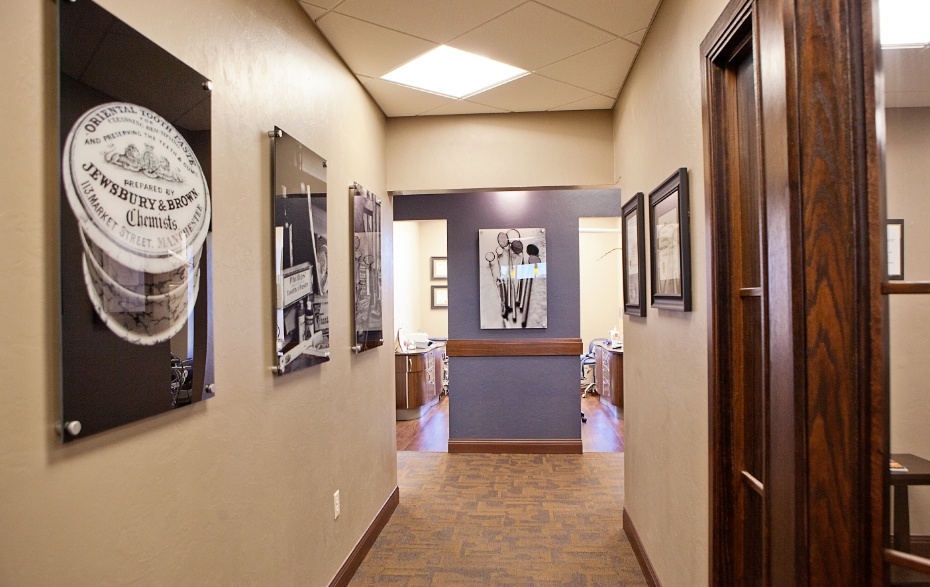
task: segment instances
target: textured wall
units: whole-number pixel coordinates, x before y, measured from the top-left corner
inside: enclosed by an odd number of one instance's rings
[[[648,193],[681,166],[690,170],[693,311],[689,313],[649,310],[646,318],[624,317],[624,357],[626,507],[664,587],[704,585],[708,579],[708,490],[707,290],[700,59],[699,45],[726,4],[725,0],[664,0],[615,108],[615,171],[626,199],[638,191]]]
[[[355,357],[349,350],[351,327],[348,185],[354,180],[385,196],[384,117],[293,0],[166,0],[142,3],[131,0],[101,0],[100,4],[214,81],[213,124],[214,286],[217,397],[210,401],[60,447],[51,427],[58,414],[57,226],[58,212],[55,34],[55,2],[4,2],[0,11],[0,71],[5,85],[0,97],[4,126],[0,141],[0,244],[0,300],[2,359],[0,366],[0,585],[159,585],[328,584],[395,486],[393,359],[390,345]],[[329,161],[329,211],[332,362],[278,379],[269,372],[273,348],[271,271],[270,158],[268,132],[276,123]],[[385,265],[386,308],[392,307],[391,263]],[[332,494],[341,489],[342,517],[333,521]],[[390,227],[391,209],[387,199],[385,226]],[[390,234],[386,235],[386,258],[391,259]]]
[[[393,191],[467,189],[548,186],[596,186],[613,184],[611,161],[611,110],[393,118],[387,121],[387,149],[388,189]]]
[[[578,218],[588,216],[618,216],[620,211],[620,193],[616,190],[587,191],[501,192],[394,196],[395,217],[399,219],[420,219],[443,218],[447,219],[449,272],[449,338],[458,339],[568,338],[579,337],[579,253]],[[450,362],[450,439],[563,439],[580,438],[579,406],[577,393],[579,378],[578,357],[534,357],[452,358]],[[547,329],[481,330],[479,320],[478,278],[484,259],[479,259],[478,229],[545,227],[547,240],[548,324]]]
[[[887,217],[904,219],[904,277],[908,280],[930,280],[930,165],[930,108],[900,108],[887,111],[886,153]],[[930,363],[926,358],[927,335],[930,330],[930,300],[925,296],[889,296],[890,323],[891,447],[892,452],[908,452],[930,459],[930,396],[927,392],[927,383],[930,379]],[[911,487],[910,492],[911,531],[915,535],[930,535],[930,487]]]

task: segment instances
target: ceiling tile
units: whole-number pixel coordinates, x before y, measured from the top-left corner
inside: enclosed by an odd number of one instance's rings
[[[536,0],[540,3],[575,17],[619,36],[624,36],[649,26],[660,0],[586,0],[582,2],[575,0]]]
[[[592,93],[576,87],[536,75],[528,75],[511,82],[497,87],[469,98],[470,101],[510,111],[543,111],[591,96]]]
[[[885,73],[885,86],[886,92],[915,92],[930,91],[930,47],[920,49],[906,49],[884,50],[882,54]]]
[[[561,106],[549,110],[556,111],[579,110],[587,110],[610,109],[614,106],[615,100],[602,95],[596,95]]]
[[[614,39],[612,35],[535,2],[529,2],[507,13],[448,43],[452,46],[532,71]]]
[[[379,77],[419,55],[438,45],[336,13],[331,11],[315,23],[354,73],[375,77]]]
[[[301,7],[308,15],[314,22],[326,13],[327,9],[319,6],[317,6],[303,2],[299,2]]]
[[[422,115],[452,115],[475,114],[485,114],[504,113],[508,111],[464,100],[457,100],[426,112]]]
[[[298,0],[303,4],[308,4],[322,8],[325,10],[329,10],[338,5],[342,0]]]
[[[402,8],[398,6],[396,1],[374,0],[347,0],[338,6],[337,12],[401,32],[438,43],[444,43],[469,31],[485,22],[489,21],[524,1],[518,0],[404,0]]]
[[[648,29],[644,28],[628,35],[624,35],[623,38],[628,40],[639,45],[641,45],[645,37],[647,30]]]
[[[623,39],[618,39],[538,70],[537,74],[599,93],[604,93],[621,86],[634,60],[638,47]]]
[[[452,99],[409,88],[380,79],[373,79],[364,85],[364,86],[388,117],[415,116],[434,109],[443,105],[455,101]]]

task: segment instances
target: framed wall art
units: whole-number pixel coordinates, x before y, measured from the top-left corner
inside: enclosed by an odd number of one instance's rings
[[[903,266],[904,258],[904,219],[888,219],[886,227],[887,235],[888,269],[888,276],[889,280],[904,280]]]
[[[354,184],[349,190],[353,205],[353,222],[354,230],[352,247],[353,253],[355,352],[363,352],[383,345],[382,261],[382,218],[381,199],[358,184]]]
[[[622,257],[623,301],[624,313],[633,316],[646,317],[645,290],[645,246],[644,193],[638,192],[622,208],[621,214],[622,220]]]
[[[478,236],[479,254],[479,291],[480,325],[481,329],[518,329],[547,327],[547,253],[545,228],[510,228],[506,229],[481,229]]]
[[[190,405],[213,396],[211,241],[212,199],[210,188],[211,118],[211,82],[91,0],[58,3],[59,26],[60,236],[61,332],[61,432],[64,443],[157,414]]]
[[[436,280],[444,280],[448,279],[448,262],[447,257],[430,257],[430,271],[431,279]]]
[[[431,286],[431,309],[440,309],[448,307],[448,286],[435,286]]]
[[[276,336],[275,353],[276,374],[282,375],[328,361],[330,356],[329,333],[327,211],[327,161],[276,126],[271,133],[273,156],[272,176],[273,186],[273,234],[275,303],[274,320]]]
[[[651,280],[651,305],[656,308],[668,310],[691,311],[690,223],[688,177],[687,168],[680,168],[659,186],[649,194],[650,226]]]

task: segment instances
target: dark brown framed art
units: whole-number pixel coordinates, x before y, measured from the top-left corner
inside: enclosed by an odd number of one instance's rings
[[[448,262],[447,257],[430,257],[430,265],[431,279],[436,280],[443,280],[448,279]]]
[[[448,307],[448,286],[439,286],[433,285],[431,288],[431,309],[440,309]]]
[[[651,305],[662,310],[691,311],[690,229],[688,174],[687,168],[680,168],[649,194],[651,272]]]
[[[645,292],[645,245],[644,196],[643,192],[639,192],[622,206],[622,226],[623,304],[624,313],[633,316],[646,317]]]

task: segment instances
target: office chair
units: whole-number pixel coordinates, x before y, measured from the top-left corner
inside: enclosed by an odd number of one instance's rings
[[[589,365],[596,370],[595,345],[604,342],[608,342],[608,339],[604,338],[596,338],[591,340],[588,351],[586,354],[580,356],[580,380],[584,382],[584,369],[586,365]],[[592,382],[585,386],[582,397],[586,397],[588,392],[595,386],[596,376],[592,371]],[[581,418],[583,424],[587,422],[584,412],[581,412]]]
[[[588,352],[585,354],[580,356],[580,380],[584,381],[585,375],[584,370],[585,366],[591,366],[595,369],[595,345],[608,342],[608,339],[604,338],[595,338],[590,341]],[[592,372],[592,381],[585,386],[582,397],[586,397],[588,392],[594,388],[596,376]]]

